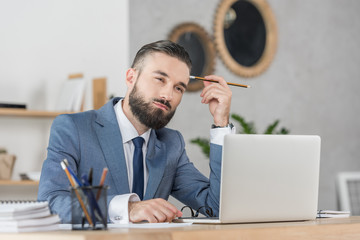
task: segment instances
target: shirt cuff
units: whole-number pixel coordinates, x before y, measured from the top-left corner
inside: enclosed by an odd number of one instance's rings
[[[128,194],[118,195],[117,195],[110,201],[109,206],[108,212],[110,221],[113,223],[121,224],[125,224],[129,223],[129,213],[128,208],[129,202],[135,202],[140,201],[140,199],[137,194],[133,193]]]
[[[232,127],[214,128],[210,129],[210,143],[219,145],[223,146],[224,140],[224,136],[228,134],[235,134],[236,132],[236,127],[234,126],[231,128]]]

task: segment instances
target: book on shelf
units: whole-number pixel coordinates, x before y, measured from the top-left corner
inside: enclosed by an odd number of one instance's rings
[[[26,201],[0,201],[0,232],[26,232],[43,231],[58,230],[59,228],[60,219],[58,215],[51,214],[48,204],[48,202]]]
[[[33,172],[29,172],[19,173],[19,175],[21,180],[32,181],[40,181],[41,172],[39,171],[31,171]]]
[[[66,80],[63,84],[63,86],[60,92],[60,95],[58,99],[55,111],[63,111],[76,112],[81,110],[81,107],[83,103],[85,88],[85,79],[81,76],[79,76],[79,77]]]
[[[0,102],[0,108],[13,108],[22,109],[26,109],[26,104],[10,103],[8,103]]]

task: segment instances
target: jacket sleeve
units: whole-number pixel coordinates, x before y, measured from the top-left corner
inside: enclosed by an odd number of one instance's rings
[[[63,222],[71,222],[71,213],[70,183],[65,173],[60,164],[63,159],[67,159],[72,170],[77,174],[76,167],[80,158],[79,143],[78,132],[76,126],[70,116],[66,115],[61,115],[54,119],[51,129],[47,154],[47,158],[44,162],[42,168],[38,194],[38,201],[48,201],[51,211],[59,215]]]
[[[210,144],[210,174],[209,178],[206,177],[200,172],[195,167],[189,160],[185,151],[183,138],[180,136],[183,150],[179,159],[174,183],[172,191],[173,196],[180,201],[196,210],[204,205],[212,208],[214,215],[218,216],[219,210],[220,183],[221,177],[221,168],[222,146],[214,144]],[[201,214],[207,215],[203,210]]]

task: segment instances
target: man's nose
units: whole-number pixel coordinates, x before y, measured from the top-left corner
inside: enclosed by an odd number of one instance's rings
[[[165,86],[167,87],[163,87],[161,92],[160,97],[168,101],[171,101],[173,97],[173,88],[170,86]]]

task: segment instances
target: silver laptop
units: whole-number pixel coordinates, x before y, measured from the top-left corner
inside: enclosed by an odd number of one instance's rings
[[[247,135],[233,134],[226,135],[224,140],[220,200],[220,212],[218,218],[182,219],[181,222],[208,223],[233,223],[256,222],[295,221],[315,219],[317,213],[320,155],[320,149],[321,141],[319,136],[285,135]]]

